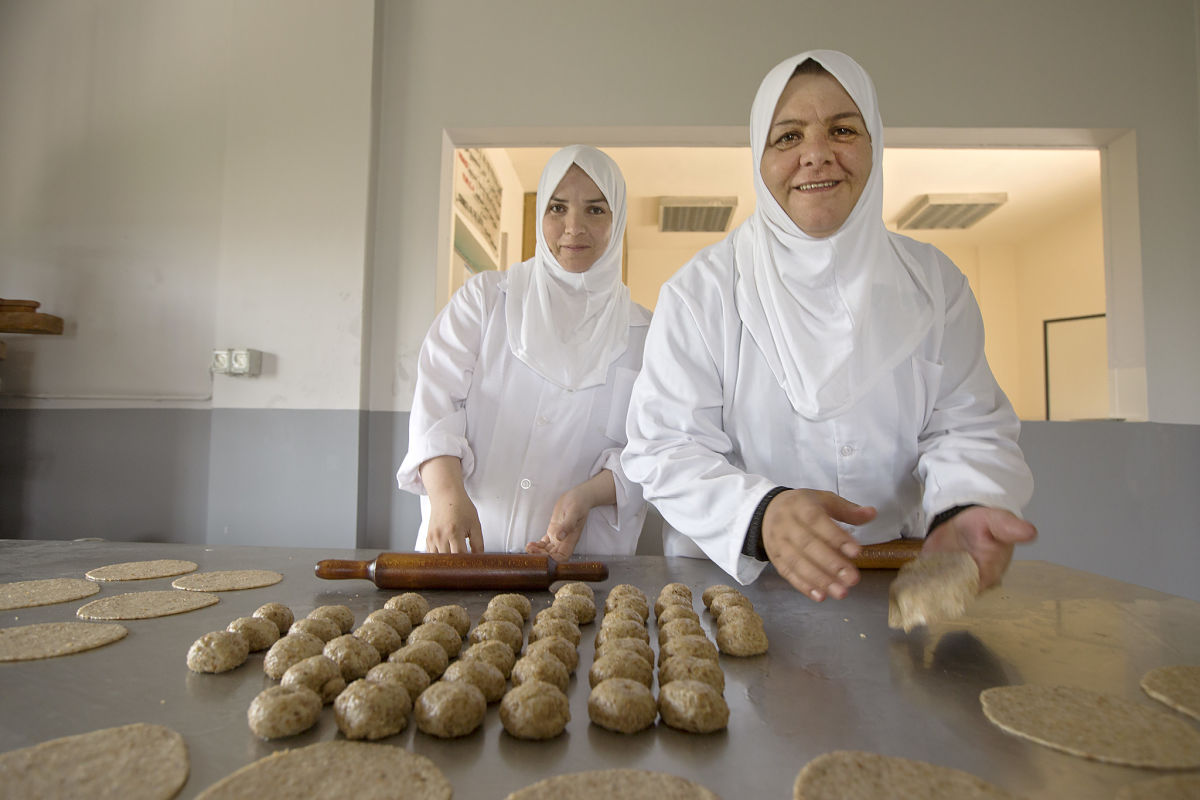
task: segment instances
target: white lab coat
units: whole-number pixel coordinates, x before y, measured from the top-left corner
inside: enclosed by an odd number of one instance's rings
[[[776,485],[827,490],[879,510],[876,519],[852,532],[864,544],[925,535],[927,520],[948,507],[972,502],[1019,513],[1032,494],[1032,476],[1017,445],[1019,421],[984,360],[982,319],[965,277],[940,251],[897,235],[893,241],[923,267],[935,308],[934,323],[914,352],[845,413],[817,423],[798,414],[745,329],[735,304],[734,236],[700,252],[662,288],[647,341],[644,364],[632,394],[628,444],[621,460],[628,476],[642,484],[646,498],[663,513],[665,553],[707,556],[742,583],[752,582],[766,565],[740,553],[750,519],[761,498]]]
[[[399,488],[421,495],[422,520],[415,548],[425,551],[430,505],[418,471],[420,464],[435,456],[449,455],[461,458],[466,490],[478,510],[486,551],[524,552],[526,544],[544,537],[556,502],[563,493],[607,468],[613,472],[618,504],[593,508],[574,552],[617,555],[634,553],[646,512],[640,487],[627,479],[619,463],[631,389],[640,365],[650,314],[642,307],[632,303],[627,349],[610,365],[605,384],[571,392],[551,383],[514,356],[508,344],[505,311],[506,274],[487,271],[471,278],[436,318],[422,346],[409,431],[409,450],[397,474]]]

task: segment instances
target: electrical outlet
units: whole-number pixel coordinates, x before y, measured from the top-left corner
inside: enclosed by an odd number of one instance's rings
[[[261,371],[261,351],[250,349],[232,349],[230,353],[230,360],[229,373],[233,375],[258,376]]]
[[[210,372],[217,374],[227,374],[230,372],[231,358],[231,351],[227,349],[217,349],[212,351],[210,366]]]

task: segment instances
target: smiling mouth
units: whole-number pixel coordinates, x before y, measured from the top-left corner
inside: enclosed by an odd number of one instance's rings
[[[832,188],[838,185],[841,181],[831,180],[826,180],[801,184],[792,188],[795,190],[803,192],[816,191]]]

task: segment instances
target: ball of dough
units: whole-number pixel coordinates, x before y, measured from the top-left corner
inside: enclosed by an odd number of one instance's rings
[[[443,676],[442,680],[447,681],[463,680],[471,683],[480,689],[489,704],[500,700],[503,696],[507,687],[507,681],[499,669],[486,661],[479,659],[461,659],[450,664]]]
[[[199,673],[220,673],[236,668],[246,661],[249,651],[248,643],[241,634],[227,631],[215,631],[203,635],[192,644],[187,653],[186,662],[189,669]]]
[[[577,624],[569,620],[563,619],[548,618],[535,623],[531,628],[529,639],[531,643],[547,636],[558,636],[566,639],[576,646],[580,645],[581,633]]]
[[[277,680],[282,678],[288,668],[306,658],[321,654],[325,643],[317,637],[300,631],[282,637],[268,650],[263,662],[264,673]]]
[[[249,727],[254,734],[265,739],[272,739],[295,735],[312,727],[318,720],[323,704],[316,692],[304,687],[286,687],[281,685],[269,687],[258,694],[252,702],[247,713]]]
[[[500,705],[499,715],[504,728],[512,736],[523,739],[539,740],[552,738],[561,734],[570,718],[569,702],[564,692],[555,686],[541,680],[530,680],[515,687],[504,695]]]
[[[337,663],[323,655],[316,655],[302,660],[290,667],[283,675],[281,685],[293,688],[307,688],[317,693],[325,704],[332,702],[346,686],[346,682]]]
[[[388,599],[385,604],[385,608],[402,612],[410,619],[410,627],[415,627],[423,618],[430,608],[428,601],[421,594],[414,592],[406,592]]]
[[[756,624],[751,620],[741,620],[718,625],[716,640],[721,652],[732,656],[745,657],[759,655],[767,652],[769,644],[767,636],[762,625]]]
[[[317,617],[317,618],[310,617],[296,621],[291,628],[291,632],[304,632],[315,636],[325,642],[331,641],[342,634],[338,623],[331,619]]]
[[[589,694],[588,703],[589,717],[594,724],[619,733],[630,734],[643,730],[653,725],[658,714],[656,702],[650,689],[638,681],[624,678],[611,678],[596,685]]]
[[[718,620],[718,626],[729,624],[737,622],[743,623],[747,623],[762,627],[764,623],[763,618],[755,611],[750,607],[737,605],[724,608]]]
[[[493,605],[507,605],[517,610],[522,616],[523,621],[527,621],[532,613],[532,605],[529,599],[523,595],[512,593],[496,594],[489,602],[489,607]]]
[[[669,639],[687,635],[694,635],[705,636],[704,629],[698,621],[681,618],[660,625],[658,631],[658,641],[660,646]]]
[[[648,643],[650,639],[649,633],[644,624],[624,619],[618,619],[610,623],[603,625],[595,638],[594,643],[595,647],[602,647],[604,643],[612,639],[629,638],[638,638]]]
[[[574,611],[565,605],[559,605],[555,604],[540,610],[534,618],[535,624],[544,620],[553,619],[562,619],[577,623],[577,617]]]
[[[480,616],[480,622],[495,620],[504,621],[514,625],[519,629],[523,627],[525,621],[521,614],[517,609],[510,605],[497,604],[495,605],[489,605]]]
[[[637,587],[631,584],[619,584],[610,589],[607,596],[608,598],[633,597],[645,602],[647,598],[644,592]]]
[[[739,606],[747,607],[753,610],[753,604],[745,595],[737,591],[721,593],[715,596],[709,606],[710,612],[717,618],[718,623],[723,612],[730,607]]]
[[[653,683],[653,665],[632,651],[625,651],[614,651],[595,659],[589,671],[589,684],[593,688],[603,681],[614,678],[623,678],[635,680],[649,688]]]
[[[612,624],[619,620],[629,620],[645,626],[645,622],[638,611],[636,609],[624,607],[617,607],[606,612],[601,623],[602,627],[605,623]]]
[[[275,624],[281,637],[287,634],[294,620],[293,612],[287,606],[277,602],[271,602],[261,606],[253,612],[253,616],[269,620]]]
[[[417,664],[410,662],[385,662],[371,668],[367,673],[365,680],[378,683],[397,683],[405,688],[411,698],[415,699],[430,685],[431,679],[427,672]]]
[[[376,740],[397,734],[406,727],[412,705],[407,691],[400,683],[380,683],[357,679],[340,694],[334,704],[335,717],[338,728],[346,738]]]
[[[326,605],[315,608],[308,616],[310,618],[327,619],[337,624],[341,634],[348,634],[354,626],[354,614],[348,606],[342,605]]]
[[[711,585],[704,590],[702,594],[702,601],[706,608],[711,608],[711,604],[714,598],[719,594],[726,592],[739,592],[736,588],[732,586],[721,584],[716,585]]]
[[[555,598],[551,607],[561,607],[570,610],[574,616],[574,620],[577,625],[589,624],[595,620],[596,614],[596,608],[594,602],[590,599],[581,595],[565,594]]]
[[[570,679],[570,673],[566,666],[559,659],[549,652],[540,652],[526,655],[519,659],[514,666],[511,676],[514,687],[530,680],[539,680],[552,684],[564,693],[568,690]]]
[[[324,646],[322,653],[337,663],[347,683],[362,678],[370,668],[381,662],[381,658],[377,649],[353,635],[347,634],[333,639]]]
[[[574,673],[579,663],[579,655],[577,649],[566,639],[556,636],[548,636],[538,640],[527,647],[526,654],[531,654],[544,651],[548,652],[560,660],[567,668],[569,673]]]
[[[507,681],[517,658],[511,648],[504,642],[498,639],[491,639],[478,642],[467,647],[460,656],[460,660],[467,660],[476,659],[485,661],[499,670]]]
[[[443,674],[449,663],[449,659],[444,648],[436,642],[428,640],[410,642],[389,656],[389,663],[413,663],[422,668],[431,680],[436,680]]]
[[[270,620],[259,617],[251,616],[249,617],[240,617],[230,622],[226,629],[227,631],[240,634],[246,640],[250,652],[256,652],[268,649],[272,645],[279,639],[280,635],[278,628],[275,623]]]
[[[686,595],[670,592],[666,592],[658,597],[655,602],[654,611],[656,619],[660,617],[664,609],[673,606],[682,606],[688,608],[692,608],[692,599],[690,595]]]
[[[598,658],[615,650],[631,650],[641,656],[649,662],[654,663],[656,654],[648,642],[640,638],[625,637],[627,638],[613,638],[607,639],[595,649],[595,657]]]
[[[393,609],[383,608],[372,612],[365,618],[364,624],[371,622],[381,622],[390,626],[398,633],[402,640],[408,636],[412,628],[411,622],[404,612]]]
[[[610,593],[605,602],[605,612],[609,613],[622,608],[629,609],[635,612],[639,617],[643,623],[649,618],[649,607],[646,600],[633,595],[623,595],[615,596]]]
[[[438,681],[422,692],[415,705],[415,717],[419,730],[427,734],[441,738],[456,738],[470,734],[481,725],[486,714],[487,702],[481,691],[471,683],[464,681]]]
[[[450,625],[458,634],[460,639],[466,636],[470,628],[470,616],[468,610],[460,605],[443,605],[430,609],[422,619],[423,623],[440,622]]]
[[[440,645],[446,652],[448,658],[455,658],[462,649],[462,638],[454,628],[446,623],[435,621],[422,623],[413,629],[408,638],[408,642],[421,641],[432,641]]]
[[[498,620],[490,620],[477,625],[469,634],[468,639],[472,643],[496,639],[509,645],[515,654],[520,654],[524,641],[524,635],[522,629],[514,624]]]
[[[658,675],[660,687],[666,685],[675,680],[696,680],[709,684],[719,692],[723,693],[725,685],[725,676],[718,663],[709,659],[689,656],[674,656],[665,660],[659,668]]]
[[[586,583],[579,581],[569,581],[561,585],[553,592],[556,599],[564,595],[577,595],[585,597],[594,603],[595,595],[594,590]]]
[[[659,593],[660,598],[668,594],[686,597],[690,604],[692,600],[693,596],[691,588],[687,584],[680,582],[672,582],[663,586]]]
[[[660,627],[677,619],[689,619],[699,622],[701,618],[691,606],[677,605],[670,605],[665,607],[661,613],[657,616],[657,621]]]
[[[659,659],[660,666],[668,658],[678,655],[686,655],[695,657],[706,658],[713,661],[719,661],[719,656],[717,648],[706,636],[682,636],[669,639],[660,646]]]
[[[381,621],[366,621],[351,634],[377,649],[381,658],[385,658],[404,644],[402,638],[395,628]]]
[[[722,695],[706,682],[683,679],[673,681],[660,688],[658,709],[666,725],[681,730],[698,733],[709,733],[726,728],[730,710]]]

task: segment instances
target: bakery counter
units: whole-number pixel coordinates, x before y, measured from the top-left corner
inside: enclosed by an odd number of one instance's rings
[[[767,655],[741,659],[722,656],[730,718],[727,731],[708,735],[686,734],[661,725],[628,737],[589,724],[587,674],[598,624],[584,626],[579,667],[568,690],[572,718],[562,736],[545,742],[518,741],[504,731],[493,703],[481,728],[460,740],[440,740],[420,733],[413,724],[384,743],[426,755],[451,779],[457,800],[491,800],[552,774],[613,767],[641,768],[688,776],[726,798],[790,798],[795,775],[808,760],[834,749],[860,749],[967,770],[1020,796],[1046,799],[1112,797],[1115,787],[1161,773],[1087,761],[1017,739],[992,726],[981,713],[978,694],[987,687],[1016,683],[1067,684],[1105,692],[1159,707],[1138,688],[1141,675],[1158,665],[1200,663],[1200,603],[1052,564],[1017,561],[1000,587],[977,600],[966,618],[907,634],[887,629],[887,590],[893,571],[868,571],[847,600],[815,604],[799,596],[771,570],[744,591],[764,618],[771,645]],[[225,674],[192,674],[184,663],[192,641],[271,600],[287,604],[299,619],[318,605],[343,604],[354,610],[357,624],[394,594],[364,581],[324,581],[313,576],[313,564],[324,558],[371,559],[378,551],[0,540],[0,582],[83,575],[89,569],[117,562],[169,558],[195,561],[201,571],[256,568],[279,571],[285,579],[272,587],[222,593],[217,605],[175,616],[125,622],[127,638],[90,652],[39,661],[0,663],[0,752],[59,737],[135,722],[161,723],[183,735],[190,756],[190,776],[179,796],[188,799],[243,765],[277,751],[341,737],[328,706],[316,727],[292,739],[262,741],[248,730],[245,712],[258,692],[274,683],[261,671],[263,653],[252,654],[244,666]],[[704,587],[731,579],[708,561],[638,556],[606,559],[611,576],[595,586],[601,609],[605,590],[621,582],[637,585],[653,600],[663,585],[676,580],[690,586],[710,639],[716,627],[699,600]],[[0,612],[0,626],[75,620],[74,611],[86,602],[124,592],[170,588],[171,578],[102,585],[98,596],[56,605]],[[423,591],[431,605],[462,603],[476,622],[493,592]],[[528,592],[536,610],[550,603],[549,592]]]

